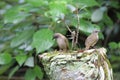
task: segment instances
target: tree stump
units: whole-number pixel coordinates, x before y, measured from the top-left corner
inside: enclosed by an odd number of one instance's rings
[[[87,50],[83,52],[69,52],[67,53],[58,51],[50,52],[45,53],[41,55],[39,55],[39,57],[44,67],[44,69],[49,79],[50,80],[113,80],[112,68],[111,67],[109,60],[107,59],[106,52],[107,52],[105,48],[101,48],[97,49],[93,49]]]

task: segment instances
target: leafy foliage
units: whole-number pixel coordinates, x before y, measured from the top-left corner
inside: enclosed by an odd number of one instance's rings
[[[50,31],[52,30],[46,29],[41,29],[41,30],[36,32],[33,37],[33,43],[32,44],[34,48],[35,46],[37,53],[42,52],[50,48],[53,44],[53,39],[52,41],[53,33]],[[38,43],[39,43],[39,44],[38,45]]]
[[[120,26],[119,28],[120,20],[120,11],[119,0],[114,1],[108,0],[110,1],[98,0],[0,0],[0,66],[0,75],[5,74],[8,69],[14,71],[7,73],[9,76],[9,78],[13,78],[12,77],[17,70],[26,66],[28,67],[25,76],[25,80],[35,80],[36,78],[41,79],[43,78],[43,74],[41,69],[38,65],[38,61],[36,55],[45,51],[53,50],[53,49],[57,46],[52,44],[54,44],[54,40],[52,40],[52,37],[55,32],[59,32],[65,35],[71,35],[70,31],[68,30],[67,25],[72,31],[76,31],[79,30],[79,37],[77,47],[83,48],[85,44],[80,42],[84,42],[86,37],[94,30],[101,30],[101,32],[99,36],[100,38],[100,42],[99,40],[98,46],[105,46],[108,50],[108,56],[110,56],[110,60],[115,64],[113,67],[116,71],[120,70],[119,66],[120,66],[119,62],[120,54],[120,39],[118,39],[118,38],[120,31]],[[71,43],[71,40],[68,41]],[[13,66],[13,68],[9,67]]]
[[[32,36],[34,32],[34,30],[24,30],[26,31],[22,31],[21,33],[16,34],[16,36],[12,39],[11,43],[11,47],[16,47],[23,43],[24,43],[29,40]],[[29,34],[29,35],[28,36],[28,34]]]
[[[120,66],[120,64],[116,63],[120,61],[120,57],[119,59],[120,55],[120,42],[118,43],[114,42],[110,42],[109,45],[109,50],[111,51],[109,51],[111,55],[111,62],[113,62],[114,63],[113,68],[117,69],[118,66]],[[118,67],[118,69],[119,69],[119,68]],[[116,71],[116,70],[115,69],[115,71]]]
[[[35,80],[36,76],[37,77],[40,79],[44,78],[43,77],[43,74],[40,67],[36,66],[35,65],[34,69],[28,69],[25,75],[25,80]]]
[[[34,67],[34,57],[28,57],[28,58],[25,63],[24,65],[30,67]]]
[[[12,58],[10,54],[6,53],[1,53],[0,56],[0,64],[3,65],[10,63],[12,60]]]
[[[26,60],[27,56],[25,55],[20,55],[22,54],[18,55],[15,57],[15,58],[19,65],[22,66],[22,65]]]

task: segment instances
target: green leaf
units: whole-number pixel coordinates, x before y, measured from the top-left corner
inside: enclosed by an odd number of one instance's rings
[[[98,25],[94,24],[93,24],[90,22],[84,20],[80,20],[80,25],[79,30],[82,32],[87,35],[91,34],[94,30],[99,30],[100,32],[100,27]],[[77,26],[78,22],[77,21],[73,19],[71,23],[73,24],[71,25],[75,25],[73,26],[77,28],[78,24]],[[104,37],[102,33],[99,33],[99,37],[100,39],[104,39]]]
[[[66,29],[64,25],[63,27],[63,24],[57,24],[54,28],[55,32],[64,34],[65,35],[67,31],[67,27]]]
[[[94,0],[73,0],[73,3],[76,4],[76,5],[81,7],[85,6],[89,7],[96,6],[100,5]]]
[[[8,78],[10,79],[15,73],[19,68],[19,66],[17,66],[13,68],[9,74]]]
[[[17,55],[15,58],[19,65],[22,66],[22,65],[25,61],[27,58],[28,57],[24,54],[19,54],[21,55]]]
[[[32,69],[28,69],[25,74],[25,80],[35,80],[36,75],[35,74],[33,70]]]
[[[94,11],[91,17],[91,20],[94,22],[98,22],[102,20],[103,18],[103,14],[104,12],[99,9],[98,9]]]
[[[3,20],[1,20],[0,23],[0,29],[4,27]]]
[[[118,46],[116,42],[111,42],[108,44],[111,49],[115,49],[119,47]]]
[[[13,40],[12,40],[10,45],[12,46],[10,47],[16,47],[27,41],[28,39],[32,38],[34,31],[35,30],[26,30],[22,32],[15,36],[17,37],[13,38]]]
[[[117,1],[112,0],[112,1],[109,2],[113,4],[110,4],[111,7],[115,9],[119,9],[119,2]]]
[[[3,1],[0,1],[0,8],[4,8],[6,5],[7,4]]]
[[[46,0],[26,0],[26,1],[36,7],[44,6],[44,5],[48,4],[48,1]]]
[[[120,41],[118,44],[118,48],[120,48]]]
[[[117,18],[120,19],[120,13],[118,11],[117,14]]]
[[[36,65],[34,68],[34,71],[37,77],[41,80],[42,80],[44,74],[43,73],[40,67]]]
[[[91,23],[91,22],[83,20],[80,20],[80,25],[79,30],[83,32],[87,35],[88,35],[94,31],[95,30],[100,30],[100,27],[98,25],[94,24]],[[79,26],[77,24],[79,23],[74,19],[73,19],[71,23],[73,25],[76,27]]]
[[[58,10],[63,13],[67,13],[66,12],[67,7],[66,6],[67,4],[65,0],[57,0],[55,1],[51,1],[49,6],[51,10]]]
[[[58,0],[56,1],[57,0],[50,2],[50,6],[49,4],[50,10],[45,13],[45,16],[50,17],[54,20],[52,21],[58,21],[56,20],[62,19],[63,20],[65,16],[65,15],[67,12],[66,1],[64,0]]]
[[[72,12],[73,12],[78,9],[74,6],[70,4],[67,4],[67,8]]]
[[[32,7],[31,6],[26,4],[27,5],[15,6],[13,7],[7,10],[7,11],[4,15],[4,23],[12,23],[16,24],[22,21],[27,17],[31,15],[32,14],[28,13],[29,11]]]
[[[86,19],[90,19],[90,18],[92,14],[93,13],[89,11],[91,10],[83,10],[79,15],[80,19],[83,19],[81,18]]]
[[[104,13],[107,9],[107,7],[101,7],[97,9],[96,9],[93,13],[91,17],[91,20],[94,22],[98,22],[102,20],[103,18]]]
[[[34,34],[33,39],[32,45],[35,49],[36,47],[37,53],[37,54],[46,50],[47,50],[53,45],[54,41],[52,40],[53,36],[53,32],[51,30],[47,29],[42,29],[38,31]]]
[[[24,65],[30,67],[34,67],[34,57],[29,57],[26,61]]]
[[[10,54],[6,53],[0,53],[0,64],[3,65],[10,63],[12,60],[12,56]]]
[[[106,25],[111,26],[114,24],[112,20],[108,15],[109,14],[105,13],[103,18],[105,18],[103,20]]]
[[[12,62],[6,65],[4,65],[0,66],[0,75],[1,75],[6,72],[7,72],[7,71],[15,62],[16,61],[12,61]]]
[[[98,36],[99,34],[99,39],[100,39],[104,40],[104,36],[102,32],[99,32]]]

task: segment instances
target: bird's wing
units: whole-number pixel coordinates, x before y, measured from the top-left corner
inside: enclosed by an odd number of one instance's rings
[[[90,45],[88,46],[92,46],[92,44],[93,44],[96,42],[96,38],[94,34],[92,34],[86,39],[85,44],[86,46]]]

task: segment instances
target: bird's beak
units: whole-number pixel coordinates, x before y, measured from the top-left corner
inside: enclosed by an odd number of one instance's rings
[[[99,33],[100,31],[101,30],[96,30],[94,31]]]

